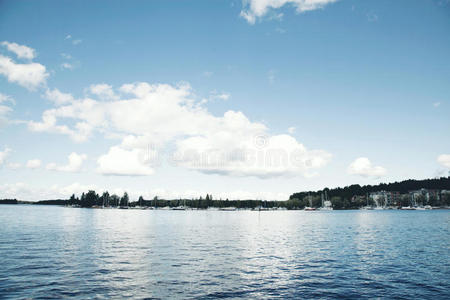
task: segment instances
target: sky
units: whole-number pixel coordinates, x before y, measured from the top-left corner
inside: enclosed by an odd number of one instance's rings
[[[148,200],[155,196],[168,199],[204,196],[209,193],[215,198],[285,200],[294,192],[358,184],[371,184],[450,175],[450,1],[319,0],[151,1],[0,1],[0,197],[28,200],[63,198],[92,189],[120,194],[127,190],[133,200],[142,195]]]

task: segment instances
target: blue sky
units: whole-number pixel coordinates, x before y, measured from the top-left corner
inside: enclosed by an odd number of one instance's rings
[[[24,199],[64,197],[92,188],[120,193],[126,190],[133,196],[190,197],[211,193],[217,197],[275,199],[284,199],[296,191],[348,185],[354,183],[365,184],[448,175],[450,168],[450,1],[349,1],[316,0],[270,1],[0,1],[0,197],[18,197]],[[268,156],[281,159],[278,164],[266,160]]]

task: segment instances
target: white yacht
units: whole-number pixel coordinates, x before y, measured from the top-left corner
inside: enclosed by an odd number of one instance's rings
[[[323,192],[321,195],[322,204],[319,210],[324,211],[328,211],[333,210],[332,204],[330,200],[329,201],[328,197],[326,190],[324,194]]]

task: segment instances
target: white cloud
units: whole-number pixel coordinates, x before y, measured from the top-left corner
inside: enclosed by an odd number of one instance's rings
[[[296,130],[296,127],[289,127],[287,131],[288,131],[289,134],[294,134]]]
[[[77,45],[81,43],[83,41],[80,39],[75,39],[77,40],[73,40],[72,43],[73,45]]]
[[[98,162],[98,167],[97,171],[102,174],[107,175],[120,175],[139,176],[150,175],[154,173],[154,171],[151,167],[146,164],[145,157],[145,152],[141,149],[137,149],[127,150],[120,147],[115,146],[110,148],[108,153],[99,157]]]
[[[450,168],[450,154],[441,154],[443,155],[439,155],[437,159],[438,162],[445,167]]]
[[[439,107],[441,104],[441,102],[436,102],[434,103],[433,104],[434,107]]]
[[[65,40],[71,39],[72,37],[69,33],[67,36],[66,34]]]
[[[386,174],[386,169],[380,166],[373,166],[371,162],[368,158],[364,157],[359,157],[361,158],[358,158],[349,165],[348,170],[347,170],[349,174],[355,175],[359,175],[365,177],[378,177],[382,176]]]
[[[330,154],[322,150],[308,150],[291,136],[285,135],[269,135],[266,126],[260,123],[250,121],[242,112],[228,111],[222,116],[214,116],[199,102],[192,99],[193,94],[189,85],[185,84],[177,86],[162,84],[135,83],[123,85],[119,90],[127,98],[108,101],[99,101],[88,98],[75,100],[70,104],[45,111],[40,122],[28,122],[30,130],[44,132],[51,132],[69,135],[74,140],[80,142],[86,140],[96,131],[105,135],[124,138],[121,144],[110,148],[109,152],[98,159],[98,173],[115,175],[148,175],[154,172],[152,161],[148,161],[144,154],[148,155],[148,146],[153,144],[152,152],[175,145],[174,157],[170,157],[171,161],[183,167],[207,173],[214,173],[228,175],[266,177],[288,175],[300,175],[311,176],[316,174],[315,170],[325,165],[331,158]],[[205,163],[204,158],[213,159]],[[113,90],[108,85],[106,90]],[[264,155],[263,160],[257,155]],[[199,160],[198,155],[203,158]]]
[[[41,160],[37,159],[31,159],[33,160],[28,160],[26,166],[27,168],[31,169],[35,169],[40,167],[42,163]]]
[[[11,149],[10,148],[6,148],[2,151],[0,151],[0,166],[1,166],[5,163],[6,159],[9,155],[11,153]]]
[[[10,58],[0,55],[0,74],[5,75],[9,82],[13,82],[18,84],[30,90],[33,90],[40,86],[45,85],[46,79],[48,76],[45,66],[38,63],[33,63],[33,62],[24,64],[16,63]]]
[[[57,106],[70,103],[74,101],[74,99],[72,95],[67,93],[64,93],[55,88],[54,90],[47,89],[45,95],[44,95],[46,99],[53,101]]]
[[[13,110],[10,107],[2,105],[0,105],[0,124],[7,122],[7,115]]]
[[[220,94],[215,94],[211,96],[215,99],[216,99],[225,101],[229,99],[230,98],[230,94],[224,93],[218,93]]]
[[[15,104],[15,100],[10,96],[5,94],[0,93],[0,103],[11,102],[9,103]]]
[[[315,170],[324,166],[331,160],[331,154],[321,150],[309,150],[289,135],[275,135],[271,136],[265,135],[265,130],[257,123],[250,123],[243,113],[228,111],[222,120],[221,129],[216,132],[210,132],[200,135],[187,138],[177,142],[177,148],[173,160],[177,165],[207,173],[236,176],[253,176],[261,178],[302,175],[309,177],[317,175]]]
[[[15,43],[11,43],[6,41],[3,41],[0,45],[4,46],[10,51],[16,54],[18,58],[31,60],[32,59],[36,56],[35,51],[35,50],[29,47]]]
[[[205,98],[200,101],[200,104],[205,104],[216,100],[227,101],[231,96],[230,94],[226,93],[219,93],[215,90],[213,90],[210,94],[208,98]]]
[[[83,162],[87,159],[87,155],[85,154],[78,154],[74,152],[72,152],[68,157],[68,164],[60,166],[54,163],[51,163],[46,166],[47,169],[50,170],[65,172],[79,172],[81,169]]]
[[[104,83],[100,84],[95,84],[91,85],[88,89],[88,91],[94,95],[98,96],[101,99],[109,100],[113,100],[118,99],[118,97],[114,92],[112,86]]]
[[[71,70],[75,67],[71,64],[66,62],[64,63],[63,63],[60,65],[62,69],[67,69]]]
[[[243,8],[240,13],[240,16],[246,19],[248,23],[253,24],[259,19],[260,19],[266,15],[272,10],[279,9],[284,6],[289,4],[295,7],[298,13],[314,10],[322,8],[326,5],[338,1],[336,0],[243,0]],[[282,14],[275,14],[276,17],[282,17]]]
[[[12,108],[8,106],[1,104],[8,102],[12,104],[15,104],[15,101],[11,96],[0,93],[0,126],[4,124],[8,123],[8,115],[12,110]]]

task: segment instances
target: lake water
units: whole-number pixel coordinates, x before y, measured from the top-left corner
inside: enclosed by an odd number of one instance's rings
[[[67,208],[53,206],[1,205],[0,213],[0,298],[121,298],[125,297],[144,298],[257,298],[399,298],[410,299],[417,298],[450,299],[450,211],[439,210],[427,211],[336,211],[328,212],[272,211],[255,212],[249,211],[165,211]]]

